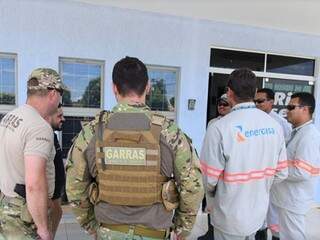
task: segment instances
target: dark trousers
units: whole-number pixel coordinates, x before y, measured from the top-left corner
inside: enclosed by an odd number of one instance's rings
[[[211,226],[210,214],[208,214],[208,230],[205,235],[199,237],[198,240],[214,240],[214,229],[212,225]]]
[[[255,240],[267,240],[268,236],[267,235],[267,229],[263,229],[265,230],[261,230],[257,231],[257,232],[255,236]],[[278,237],[272,236],[272,240],[280,240]]]
[[[267,228],[262,230],[257,231],[256,235],[255,236],[255,240],[267,240]]]

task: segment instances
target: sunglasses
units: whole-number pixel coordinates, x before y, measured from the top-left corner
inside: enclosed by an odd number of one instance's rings
[[[311,106],[301,105],[287,105],[286,108],[288,111],[291,111],[298,107],[299,108],[305,107],[309,107]]]
[[[49,90],[55,90],[56,91],[62,96],[64,91],[62,90],[64,89],[56,88],[50,88],[52,87],[48,88],[50,87],[46,88]]]
[[[266,102],[264,101],[269,101],[266,99],[258,99],[254,100],[255,105],[256,104],[260,104]]]
[[[229,106],[229,104],[225,102],[220,102],[219,101],[218,106],[222,106],[227,107]]]

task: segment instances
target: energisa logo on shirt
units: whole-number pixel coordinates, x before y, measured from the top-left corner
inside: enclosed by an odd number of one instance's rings
[[[236,139],[238,142],[242,142],[246,141],[247,138],[262,136],[270,135],[274,135],[275,133],[275,132],[274,128],[266,128],[254,129],[246,130],[240,125],[235,126],[235,127],[237,131],[236,135]]]

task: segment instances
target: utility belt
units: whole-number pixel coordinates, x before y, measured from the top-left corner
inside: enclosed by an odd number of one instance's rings
[[[132,235],[138,235],[144,237],[155,238],[162,239],[166,239],[168,238],[170,233],[169,230],[157,230],[140,225],[135,225],[115,224],[107,224],[103,223],[102,222],[101,227],[109,229],[113,231],[121,232],[124,233]]]
[[[34,223],[31,215],[27,207],[26,200],[23,198],[19,196],[20,197],[11,197],[5,196],[1,191],[0,193],[0,202],[1,202],[7,205],[12,205],[16,207],[20,208],[20,219],[25,222],[28,223]]]

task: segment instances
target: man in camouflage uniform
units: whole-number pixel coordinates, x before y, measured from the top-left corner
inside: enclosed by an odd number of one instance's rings
[[[66,89],[56,71],[45,68],[41,68],[33,71],[30,76],[27,85],[27,103],[10,112],[1,120],[0,127],[0,136],[1,140],[0,149],[0,232],[0,239],[34,239],[38,237],[47,240],[53,239],[48,226],[48,210],[53,192],[55,176],[54,171],[53,158],[55,153],[53,143],[53,132],[51,127],[44,119],[56,112],[63,90]]]
[[[96,119],[84,126],[75,140],[68,157],[67,176],[67,193],[78,221],[84,229],[93,234],[97,233],[98,239],[166,239],[171,226],[177,239],[183,239],[190,234],[203,196],[203,187],[198,158],[189,138],[171,121],[162,116],[154,115],[145,104],[145,98],[150,87],[148,81],[147,70],[144,64],[137,58],[127,57],[117,62],[113,70],[113,90],[118,103],[110,112],[103,112],[97,115]],[[164,201],[165,196],[163,191],[161,201],[156,201],[151,204],[133,204],[127,203],[123,200],[134,201],[138,199],[145,201],[146,195],[150,194],[145,187],[149,182],[142,183],[146,173],[140,169],[152,169],[151,165],[156,167],[156,161],[151,161],[160,155],[159,170],[162,178],[171,179],[176,184],[178,197],[175,203],[169,199],[173,196],[168,196],[168,201]],[[147,149],[147,155],[146,159],[130,153],[137,151],[143,156],[143,147],[138,148],[122,147],[126,145],[133,146],[144,137],[151,138],[150,128],[159,128],[159,138],[157,143],[160,147],[159,151]],[[115,141],[123,138],[128,139],[116,147],[108,147],[105,143],[115,136]],[[128,188],[128,180],[138,184]],[[127,157],[121,158],[121,151],[126,151]],[[108,159],[108,154],[113,154],[113,159]],[[116,149],[120,149],[120,156]],[[111,133],[110,137],[104,137]],[[124,169],[132,169],[131,172]],[[175,204],[177,208],[173,211]],[[155,191],[152,187],[150,191]]]

